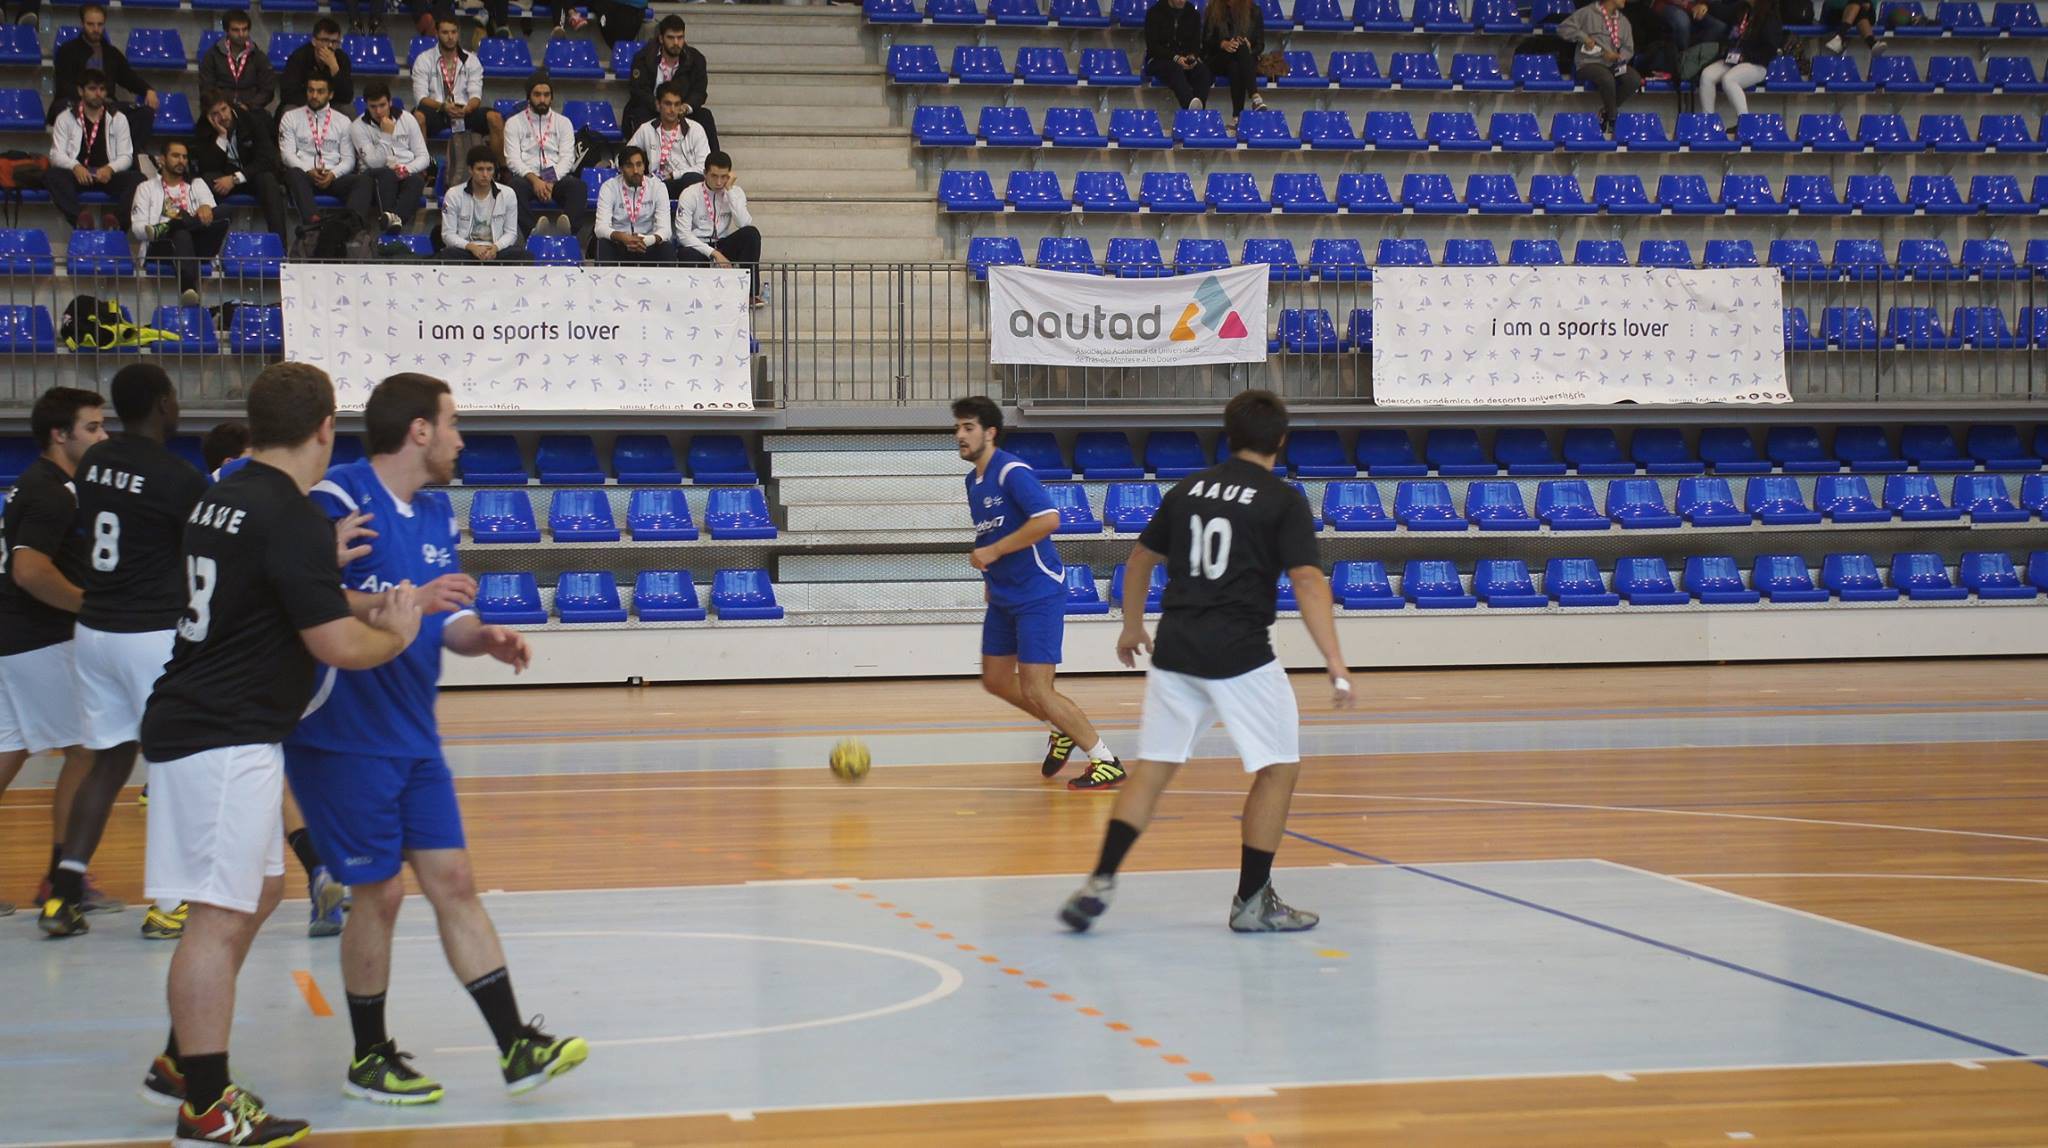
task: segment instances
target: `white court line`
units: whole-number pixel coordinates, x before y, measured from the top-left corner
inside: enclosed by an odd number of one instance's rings
[[[2035,885],[2048,885],[2048,879],[2000,876],[1830,872],[1823,873],[1732,872],[1728,873],[1694,873],[1669,875],[1687,881],[1722,879],[1831,879],[1835,878],[2004,883]]]

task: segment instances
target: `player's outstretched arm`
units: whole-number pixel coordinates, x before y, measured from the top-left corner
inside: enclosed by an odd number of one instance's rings
[[[489,656],[513,668],[515,674],[527,668],[531,661],[530,647],[522,634],[508,627],[484,624],[475,614],[466,614],[447,623],[443,632],[443,647],[449,651],[463,657]]]
[[[375,597],[376,602],[362,619],[354,617],[341,618],[299,631],[302,640],[316,659],[341,670],[371,669],[394,659],[404,652],[418,633],[421,611],[414,587],[409,582]]]
[[[1343,709],[1351,706],[1353,695],[1335,627],[1333,596],[1327,579],[1320,567],[1311,565],[1291,568],[1287,573],[1305,626],[1326,662],[1326,668],[1333,690],[1332,708]]]
[[[1145,608],[1153,570],[1164,557],[1137,542],[1127,559],[1122,587],[1122,601],[1118,604],[1122,611],[1124,621],[1117,645],[1118,660],[1128,668],[1135,668],[1137,653],[1151,654],[1152,643],[1144,627]]]

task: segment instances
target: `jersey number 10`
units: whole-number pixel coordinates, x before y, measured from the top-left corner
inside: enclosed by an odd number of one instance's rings
[[[1197,515],[1190,517],[1191,550],[1189,563],[1190,573],[1210,581],[1217,581],[1223,578],[1228,567],[1233,537],[1231,521],[1224,518],[1205,520]]]

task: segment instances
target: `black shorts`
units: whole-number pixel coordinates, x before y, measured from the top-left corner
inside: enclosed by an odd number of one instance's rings
[[[425,135],[434,136],[451,129],[452,119],[443,107],[423,108]],[[489,134],[488,108],[482,105],[465,115],[462,121],[466,130],[474,134]]]

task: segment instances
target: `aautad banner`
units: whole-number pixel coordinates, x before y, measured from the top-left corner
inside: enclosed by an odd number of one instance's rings
[[[324,368],[334,380],[340,407],[359,410],[378,381],[394,373],[417,371],[447,380],[466,410],[752,410],[749,314],[745,271],[671,267],[627,268],[454,265],[286,264],[281,273],[286,355]]]
[[[1147,279],[1123,279],[1002,266],[989,269],[991,362],[1067,366],[1144,367],[1263,361],[1266,356],[1267,304],[1267,266],[1258,264],[1195,275]]]
[[[1785,377],[1781,280],[1775,269],[1692,270],[1586,267],[1494,268],[1376,268],[1373,283],[1373,401],[1380,406],[1642,403],[1779,403],[1791,401]]]

